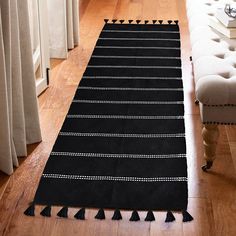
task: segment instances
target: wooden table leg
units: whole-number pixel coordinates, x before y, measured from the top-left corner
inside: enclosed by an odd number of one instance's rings
[[[206,161],[206,165],[202,166],[202,170],[205,171],[207,171],[207,169],[210,169],[216,156],[216,151],[217,143],[219,135],[219,130],[217,125],[213,124],[205,124],[202,131],[203,140],[204,148],[204,157]]]

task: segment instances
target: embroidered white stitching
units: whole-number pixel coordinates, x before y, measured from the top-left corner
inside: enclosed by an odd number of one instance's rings
[[[79,88],[78,86],[78,89],[91,90],[124,90],[124,91],[128,90],[133,91],[183,91],[183,88],[136,88],[120,87],[93,87],[87,86],[89,87],[84,86],[80,86]]]
[[[182,80],[182,78],[180,77],[134,77],[130,76],[128,77],[110,76],[83,76],[83,78],[90,79],[96,78],[97,79],[120,79],[118,80],[123,79],[145,79],[145,80],[147,79],[160,80],[158,79],[163,80],[169,79],[172,80]]]
[[[71,102],[76,103],[89,103],[106,104],[132,104],[149,105],[164,105],[179,104],[183,104],[183,101],[178,101],[174,102],[172,101],[168,102],[162,101],[115,101],[99,100],[74,100]]]
[[[60,132],[59,135],[64,136],[70,136],[87,137],[116,137],[121,138],[119,137],[128,138],[180,138],[185,137],[185,135],[184,133],[168,134],[131,134],[113,133],[90,133],[64,132]]]
[[[152,119],[156,120],[165,119],[184,119],[184,116],[132,116],[114,115],[77,115],[73,114],[75,115],[67,115],[67,118],[76,118],[93,119]]]
[[[181,67],[169,66],[127,66],[121,65],[123,66],[113,65],[88,65],[87,68],[134,68],[139,69],[137,68],[156,69],[154,68],[161,69],[181,69]]]
[[[168,50],[166,49],[171,50],[178,50],[181,48],[179,47],[144,47],[138,46],[134,47],[130,46],[97,46],[94,48],[104,48],[119,49],[153,49],[153,50],[157,49]]]
[[[146,177],[137,177],[115,176],[96,176],[80,175],[76,175],[56,174],[48,174],[46,173],[42,175],[42,177],[47,178],[66,179],[83,180],[87,180],[94,181],[92,180],[101,181],[115,181],[134,182],[183,182],[187,181],[187,177],[150,177],[152,178]]]
[[[51,152],[50,156],[60,156],[79,157],[89,157],[108,158],[137,158],[144,159],[148,158],[153,159],[161,159],[178,158],[186,158],[186,154],[169,154],[165,155],[141,154],[119,154],[101,153],[82,153],[64,152]]]
[[[177,31],[144,31],[140,30],[136,31],[132,30],[103,30],[103,32],[116,32],[120,33],[121,32],[128,33],[126,32],[131,33],[174,33],[179,34],[179,32]]]
[[[101,55],[93,55],[90,57],[95,58],[131,58],[146,59],[169,59],[171,60],[175,59],[179,59],[179,60],[182,58],[178,57],[166,57],[162,56],[164,57],[160,56],[117,56]]]
[[[98,39],[101,40],[123,40],[121,41],[126,40],[132,40],[137,41],[135,40],[140,41],[149,41],[147,40],[154,41],[180,41],[180,39],[174,39],[170,38],[172,39],[162,38],[105,38],[102,37]]]

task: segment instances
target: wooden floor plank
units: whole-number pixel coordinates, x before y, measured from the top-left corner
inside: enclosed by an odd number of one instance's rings
[[[5,192],[5,190],[8,184],[10,179],[9,176],[8,176],[5,174],[0,172],[0,201],[2,197],[4,192]]]

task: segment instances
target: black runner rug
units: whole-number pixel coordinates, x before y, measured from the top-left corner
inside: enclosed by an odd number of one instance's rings
[[[25,215],[34,215],[35,204],[46,206],[40,214],[44,216],[51,216],[51,206],[63,206],[57,215],[61,217],[68,217],[68,207],[81,208],[74,217],[78,219],[85,219],[85,208],[99,208],[98,214],[94,218],[105,219],[105,209],[114,209],[113,221],[123,218],[119,210],[132,210],[131,221],[139,220],[138,210],[143,210],[147,211],[146,221],[156,220],[152,211],[167,211],[166,223],[176,219],[171,211],[181,211],[183,215],[183,221],[189,221],[193,219],[187,212],[187,200],[188,196],[187,181],[186,147],[185,136],[183,94],[180,51],[180,36],[178,22],[168,21],[166,25],[161,21],[151,23],[138,21],[134,24],[130,21],[126,24],[122,20],[117,24],[114,20],[111,24],[105,19],[106,23],[100,35],[88,65],[73,100],[43,173],[32,205],[25,211]]]

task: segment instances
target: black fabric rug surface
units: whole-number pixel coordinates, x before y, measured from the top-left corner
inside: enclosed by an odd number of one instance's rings
[[[81,81],[43,173],[34,200],[34,204],[53,206],[80,207],[114,209],[183,211],[187,210],[187,174],[183,95],[183,89],[181,75],[180,40],[179,26],[173,23],[169,24],[114,24],[106,23],[100,35],[88,65]]]

